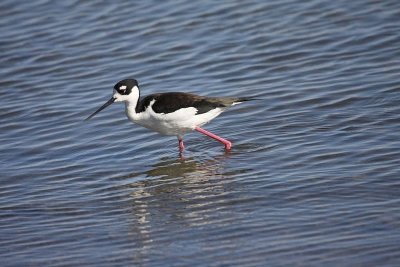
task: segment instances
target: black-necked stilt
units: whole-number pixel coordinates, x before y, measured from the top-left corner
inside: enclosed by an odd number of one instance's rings
[[[179,149],[181,153],[184,149],[183,136],[186,132],[195,130],[215,139],[224,144],[226,150],[230,150],[232,145],[231,142],[205,130],[200,127],[213,119],[229,107],[242,102],[251,100],[254,98],[242,97],[205,97],[183,92],[173,92],[152,94],[140,99],[140,94],[138,82],[134,79],[124,79],[115,84],[113,97],[86,119],[87,120],[91,118],[108,106],[115,102],[125,102],[126,112],[128,118],[133,122],[164,135],[172,135],[177,136],[179,143]]]

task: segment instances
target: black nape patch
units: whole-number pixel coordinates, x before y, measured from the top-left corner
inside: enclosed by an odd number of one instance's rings
[[[138,86],[138,84],[137,80],[133,79],[125,79],[120,81],[114,85],[114,88],[119,94],[124,95],[129,95],[131,92],[133,87]]]

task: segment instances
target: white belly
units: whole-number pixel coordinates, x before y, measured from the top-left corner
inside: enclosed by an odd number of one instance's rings
[[[150,105],[144,112],[138,113],[133,111],[132,113],[130,109],[126,108],[127,115],[130,120],[135,123],[164,135],[177,135],[181,136],[187,132],[194,130],[196,126],[201,126],[207,123],[220,114],[224,110],[220,108],[216,108],[206,113],[196,114],[198,110],[192,107],[188,108],[180,109],[174,112],[166,114],[154,112]]]

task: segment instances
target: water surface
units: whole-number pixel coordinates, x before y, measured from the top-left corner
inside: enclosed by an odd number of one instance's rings
[[[400,262],[400,137],[400,48],[400,1],[394,1],[231,1],[138,1],[89,2],[73,1],[5,1],[0,4],[1,51],[0,72],[0,253],[3,266],[376,266],[399,266]],[[241,104],[224,113],[204,128],[233,141],[233,150],[227,154],[220,144],[196,132],[185,136],[187,151],[179,158],[176,138],[162,136],[130,123],[125,117],[123,106],[115,104],[88,122],[83,120],[110,97],[114,83],[127,77],[138,78],[143,95],[157,92],[182,91],[211,96],[254,96],[263,100]]]

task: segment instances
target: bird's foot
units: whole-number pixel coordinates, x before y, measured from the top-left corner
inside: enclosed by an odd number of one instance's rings
[[[223,144],[225,144],[225,149],[227,150],[231,150],[232,144],[230,141],[227,141]]]

